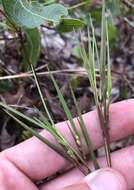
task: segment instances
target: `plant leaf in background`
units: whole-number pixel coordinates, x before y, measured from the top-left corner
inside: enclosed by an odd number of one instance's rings
[[[69,15],[68,14],[68,10],[62,5],[57,3],[46,6],[44,6],[36,1],[32,2],[31,1],[29,2],[26,0],[2,0],[2,5],[3,3],[4,10],[9,18],[20,27],[33,28],[37,27],[44,23],[45,21],[50,22],[57,23],[60,21],[61,17]]]
[[[57,26],[57,30],[60,32],[70,32],[76,30],[85,26],[85,24],[82,20],[70,18],[64,18],[62,19],[61,20],[61,21],[59,25]]]
[[[27,71],[29,69],[29,65],[27,61],[30,60],[30,61],[36,68],[38,57],[39,57],[40,49],[40,33],[38,29],[36,28],[34,29],[26,29],[24,30],[26,37],[25,50],[25,54],[27,54],[23,56],[24,58],[23,57],[22,69],[23,71]]]
[[[111,13],[114,17],[119,16],[120,16],[121,12],[120,7],[120,0],[107,0],[106,2],[106,6],[108,10],[109,9]]]
[[[56,3],[58,1],[56,0],[39,0],[39,3],[43,3],[44,5],[48,5],[52,3]]]

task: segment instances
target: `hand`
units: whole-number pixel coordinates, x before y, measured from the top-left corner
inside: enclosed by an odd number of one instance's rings
[[[40,180],[52,175],[56,172],[67,167],[69,164],[67,161],[36,138],[34,137],[16,146],[4,151],[0,155],[0,189],[3,190],[58,190],[63,188],[65,190],[84,190],[88,189],[97,190],[97,189],[102,190],[108,189],[109,190],[125,190],[129,189],[132,190],[134,187],[134,145],[115,152],[111,154],[112,158],[112,165],[115,170],[109,169],[102,169],[96,173],[91,174],[85,178],[79,170],[75,169],[61,176],[50,182],[39,187],[36,187],[34,183],[36,180]],[[110,135],[111,141],[119,140],[125,137],[134,133],[134,100],[130,100],[117,103],[110,106]],[[103,143],[101,132],[99,125],[97,113],[94,111],[83,115],[86,126],[91,137],[92,143],[95,149],[99,148]],[[74,144],[68,128],[65,121],[61,123],[57,124],[57,127],[74,147]],[[56,143],[49,133],[43,130],[42,135],[43,135],[51,140]],[[105,158],[99,158],[98,160],[102,168],[106,166]],[[76,118],[75,121],[78,125]],[[92,167],[91,163],[88,164]],[[67,187],[69,185],[73,186]]]

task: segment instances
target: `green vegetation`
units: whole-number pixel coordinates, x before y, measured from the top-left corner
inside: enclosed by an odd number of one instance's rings
[[[75,49],[75,55],[81,60],[81,64],[85,67],[93,95],[102,133],[106,159],[108,168],[112,166],[112,162],[110,154],[109,120],[109,107],[111,99],[112,81],[111,63],[110,56],[111,51],[115,46],[115,42],[117,39],[118,32],[114,24],[114,18],[121,16],[121,11],[125,9],[123,17],[133,28],[133,22],[125,18],[128,12],[127,8],[124,8],[124,4],[126,5],[126,1],[113,1],[109,0],[107,1],[103,0],[101,5],[100,5],[93,11],[90,9],[93,5],[91,1],[84,1],[70,7],[65,4],[61,4],[57,1],[43,1],[35,0],[37,1],[19,0],[1,0],[1,8],[0,13],[4,16],[3,24],[17,37],[16,44],[20,47],[21,51],[22,61],[20,67],[21,72],[31,71],[37,87],[38,93],[45,113],[45,117],[42,112],[38,110],[40,117],[31,118],[3,102],[0,103],[1,108],[12,118],[16,121],[26,130],[35,136],[77,167],[86,175],[91,171],[87,164],[88,159],[92,161],[95,169],[100,167],[97,161],[96,155],[93,149],[91,140],[86,128],[84,122],[74,91],[73,86],[70,85],[70,89],[73,102],[75,106],[77,114],[77,119],[81,130],[79,131],[73,119],[73,116],[61,90],[48,64],[48,74],[55,90],[59,101],[68,121],[67,120],[68,127],[73,138],[77,148],[75,150],[55,126],[54,120],[45,100],[48,96],[44,97],[38,76],[36,70],[36,68],[40,54],[41,48],[40,42],[41,34],[40,28],[45,26],[46,28],[55,29],[58,33],[62,35],[67,32],[75,32],[79,31],[80,35],[79,34],[78,45]],[[38,133],[35,129],[35,127],[48,131],[53,137],[58,144],[54,144]],[[100,39],[97,38],[95,28],[99,24],[101,31]],[[83,29],[87,35],[87,41],[85,44],[82,39],[82,33]],[[88,152],[85,152],[83,146],[82,139],[84,139]],[[76,18],[77,11],[82,14]],[[99,79],[98,79],[96,70],[99,74]],[[88,9],[86,6],[90,5]]]

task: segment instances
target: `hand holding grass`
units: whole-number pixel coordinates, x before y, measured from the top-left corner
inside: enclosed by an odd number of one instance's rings
[[[35,190],[40,189],[42,190],[61,189],[66,186],[74,184],[84,180],[84,176],[78,169],[74,169],[58,178],[40,187],[36,187],[34,182],[45,178],[52,175],[56,172],[62,169],[65,169],[69,164],[66,160],[39,140],[34,137],[20,144],[1,153],[0,158],[0,186],[1,190]],[[110,137],[112,141],[123,138],[134,133],[134,100],[130,100],[128,101],[124,101],[110,106]],[[117,151],[111,154],[112,160],[112,167],[121,173],[121,174],[116,173],[113,177],[117,174],[116,183],[119,180],[121,190],[129,189],[132,190],[134,187],[134,166],[133,157],[134,147],[130,145],[130,147]],[[83,117],[95,150],[102,145],[103,141],[100,127],[96,112],[91,112],[84,115]],[[73,141],[68,128],[65,121],[61,123],[57,124],[57,127],[61,133],[65,136],[70,143],[74,146]],[[101,172],[102,176],[105,176],[104,186],[107,181],[109,185],[109,190],[114,184],[113,178],[109,178],[109,174],[111,174],[111,171],[105,172],[107,170]],[[105,158],[99,158],[98,160],[101,167],[105,167],[106,165]],[[41,133],[50,140],[54,142],[52,136],[45,131]],[[88,189],[88,185],[83,188],[80,183],[80,186],[67,188],[69,190],[74,189]],[[128,184],[128,187],[126,187],[126,183],[121,175],[122,174],[124,176]],[[89,164],[91,168],[92,167],[90,162]],[[75,120],[76,124],[78,122]],[[115,190],[116,186],[115,185],[114,190]],[[78,130],[79,128],[77,124]]]

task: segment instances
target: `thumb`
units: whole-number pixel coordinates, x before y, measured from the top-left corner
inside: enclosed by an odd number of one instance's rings
[[[60,190],[128,190],[128,188],[127,183],[125,179],[120,173],[115,170],[108,168],[104,168],[106,169],[101,169],[94,172],[85,177],[80,183],[70,186],[66,187]]]

